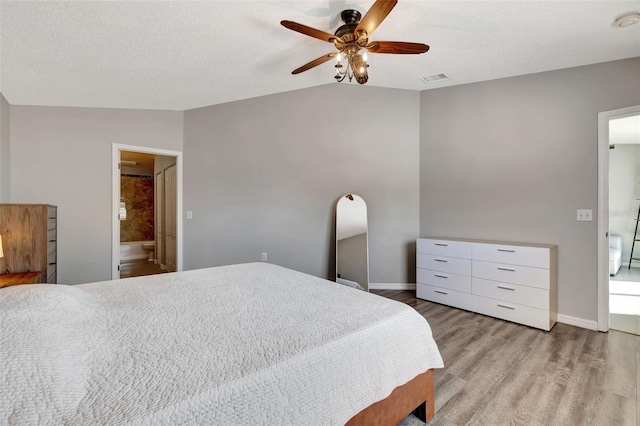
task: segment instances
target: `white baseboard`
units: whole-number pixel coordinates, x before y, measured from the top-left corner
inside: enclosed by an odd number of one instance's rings
[[[591,330],[597,331],[597,321],[584,319],[562,314],[557,314],[557,322]],[[415,290],[417,284],[411,283],[369,283],[369,290]]]
[[[415,290],[417,284],[413,283],[369,283],[369,289],[372,290]]]
[[[591,330],[597,331],[597,321],[593,320],[588,320],[562,314],[557,314],[557,322],[566,324],[574,326]]]

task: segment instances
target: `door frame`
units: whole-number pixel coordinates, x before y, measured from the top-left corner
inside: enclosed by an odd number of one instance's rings
[[[157,207],[164,204],[164,192],[163,171],[155,173],[154,190],[155,197],[154,200],[155,215],[154,231],[154,236],[156,243],[156,250],[155,254],[157,263],[164,271],[166,268],[165,264],[161,262],[164,261],[164,245],[162,242],[162,238],[158,238],[158,222],[164,222],[164,216],[163,211]],[[159,232],[161,236],[164,234],[164,225]],[[158,185],[159,181],[161,184],[162,191],[158,190]]]
[[[640,105],[628,107],[598,113],[598,191],[597,258],[598,306],[597,329],[604,332],[609,331],[609,240],[608,236],[609,226],[609,120],[617,118],[640,114]]]
[[[177,180],[176,209],[176,228],[177,232],[176,243],[176,271],[183,271],[183,224],[182,217],[183,195],[183,175],[182,152],[169,150],[114,143],[112,145],[112,256],[112,266],[111,279],[118,279],[120,278],[118,267],[120,263],[120,222],[118,217],[120,202],[120,171],[118,167],[120,160],[120,151],[127,151],[167,156],[176,158],[176,176]]]
[[[167,170],[178,166],[175,163],[170,165],[162,169],[163,183],[163,193],[162,195],[163,199],[163,203],[166,207],[167,199],[167,189]],[[163,232],[165,237],[165,243],[166,243],[167,227],[167,218],[166,211],[164,211],[163,222],[164,220],[164,228]],[[169,245],[165,244],[163,248],[164,248],[165,268],[169,270],[167,266],[169,262],[167,260],[167,250],[166,250]],[[176,234],[177,232],[177,214],[178,216],[177,204],[176,207],[175,217],[176,223]],[[176,252],[176,271],[177,269],[177,250]],[[177,185],[177,167],[176,169],[176,187]],[[177,235],[176,240],[177,242]]]

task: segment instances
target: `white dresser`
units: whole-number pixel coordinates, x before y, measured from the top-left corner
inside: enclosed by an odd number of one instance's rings
[[[430,237],[417,239],[417,274],[416,297],[546,330],[550,330],[557,320],[557,245],[517,243]]]

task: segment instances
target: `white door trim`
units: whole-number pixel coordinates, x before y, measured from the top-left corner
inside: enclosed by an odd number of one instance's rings
[[[177,240],[176,255],[177,259],[176,264],[176,271],[183,271],[183,223],[182,219],[183,189],[183,175],[182,152],[138,146],[113,143],[112,146],[112,275],[112,279],[119,279],[119,274],[118,267],[120,259],[120,224],[118,218],[120,199],[120,172],[118,168],[118,164],[120,160],[120,151],[128,151],[168,156],[176,158],[177,191],[176,214]]]
[[[154,191],[155,198],[154,202],[155,210],[155,216],[154,233],[156,244],[156,262],[164,271],[166,268],[163,262],[164,262],[164,246],[162,238],[164,234],[164,216],[161,208],[164,204],[164,193],[163,170],[155,174]],[[159,183],[162,190],[159,189]]]
[[[640,114],[640,105],[598,113],[598,231],[597,242],[598,248],[597,252],[598,264],[597,270],[598,278],[598,330],[605,332],[609,330],[609,241],[608,237],[609,227],[609,218],[608,214],[609,204],[609,121],[614,118]]]

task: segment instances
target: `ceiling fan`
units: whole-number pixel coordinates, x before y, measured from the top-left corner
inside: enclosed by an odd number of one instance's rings
[[[366,51],[373,53],[394,54],[418,54],[427,52],[430,47],[425,44],[419,43],[384,41],[369,41],[369,37],[397,4],[397,0],[377,0],[361,20],[361,13],[350,8],[341,12],[341,19],[345,23],[332,34],[294,22],[285,20],[280,22],[283,26],[294,31],[334,44],[337,51],[326,54],[294,70],[291,74],[298,74],[324,63],[336,57],[336,72],[335,79],[342,82],[347,76],[350,82],[354,77],[358,83],[365,84],[368,80],[368,68]],[[344,56],[346,60],[346,68],[341,62]],[[363,54],[359,52],[364,49]]]

